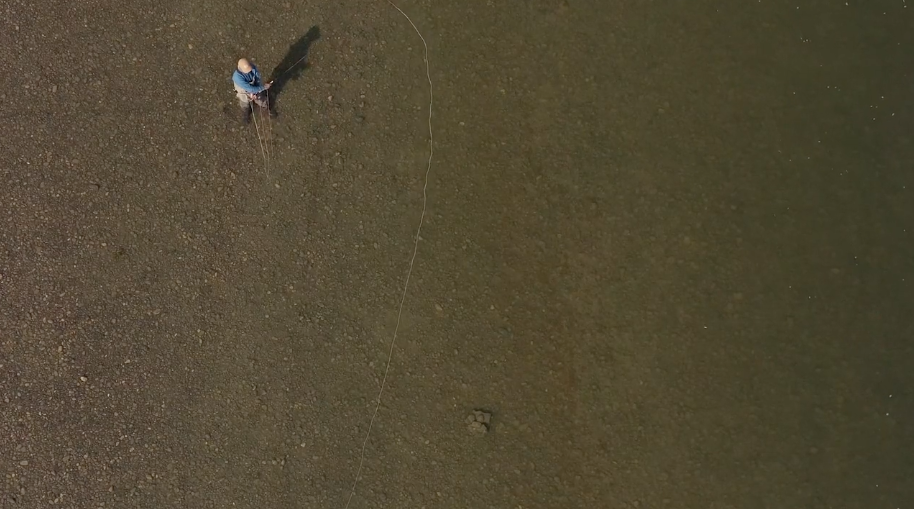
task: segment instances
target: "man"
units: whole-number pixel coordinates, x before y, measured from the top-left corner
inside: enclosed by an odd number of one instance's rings
[[[251,117],[252,107],[251,103],[259,107],[269,109],[270,116],[275,116],[275,113],[269,107],[267,91],[271,87],[272,82],[263,85],[261,76],[257,67],[246,59],[243,58],[238,61],[236,69],[233,74],[232,79],[240,107],[243,108],[243,119],[244,123],[249,123]]]

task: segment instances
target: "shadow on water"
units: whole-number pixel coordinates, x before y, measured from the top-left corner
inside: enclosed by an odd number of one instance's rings
[[[271,72],[269,81],[274,82],[270,89],[270,104],[275,108],[278,97],[289,81],[296,80],[300,78],[308,67],[307,57],[311,44],[318,40],[321,34],[318,26],[312,26],[307,33],[293,43],[282,60]]]

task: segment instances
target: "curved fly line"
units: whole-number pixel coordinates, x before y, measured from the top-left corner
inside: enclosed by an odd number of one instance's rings
[[[399,330],[404,305],[417,254],[421,231],[426,213],[427,207],[427,190],[434,149],[432,125],[433,87],[430,71],[427,42],[409,16],[399,7],[391,1],[386,1],[399,12],[410,24],[422,42],[424,49],[424,61],[426,68],[426,75],[429,87],[428,127],[429,141],[429,153],[422,191],[422,207],[417,229],[415,234],[412,252],[398,308],[395,328],[389,347],[388,356],[384,372],[378,393],[375,406],[361,447],[357,471],[345,506],[348,509],[355,494],[364,464],[366,450],[374,423],[378,415],[382,398],[389,372]]]

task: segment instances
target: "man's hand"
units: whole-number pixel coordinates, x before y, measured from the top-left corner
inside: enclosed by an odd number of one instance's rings
[[[270,88],[272,86],[273,82],[272,81],[268,83],[264,86],[265,90]]]

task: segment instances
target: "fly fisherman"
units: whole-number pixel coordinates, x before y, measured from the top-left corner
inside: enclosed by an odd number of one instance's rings
[[[232,79],[240,107],[243,108],[243,119],[244,123],[249,123],[251,118],[252,108],[251,103],[262,108],[268,109],[271,116],[275,116],[275,114],[269,106],[267,91],[271,86],[273,82],[263,84],[261,76],[256,66],[246,59],[243,58],[238,61],[237,67],[233,74]]]

